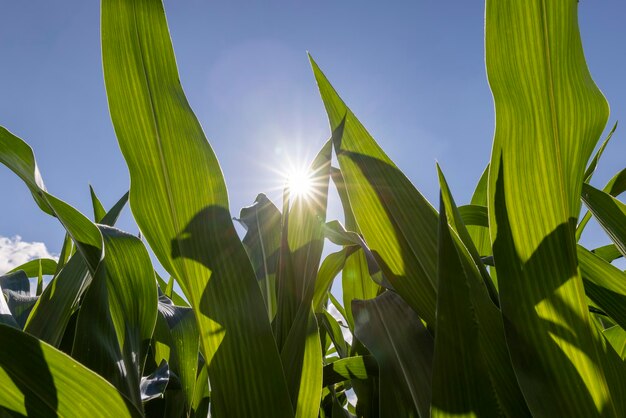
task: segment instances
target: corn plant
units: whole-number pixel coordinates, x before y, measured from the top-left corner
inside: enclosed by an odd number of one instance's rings
[[[296,194],[286,187],[280,209],[262,193],[233,219],[219,163],[182,91],[161,0],[102,0],[102,53],[105,84],[113,127],[131,177],[131,188],[108,212],[91,188],[92,220],[46,190],[31,147],[8,130],[0,127],[0,161],[23,180],[41,210],[57,219],[67,232],[59,260],[33,260],[0,277],[0,411],[7,416],[293,417],[626,416],[626,274],[611,262],[626,255],[626,206],[617,198],[626,188],[624,169],[601,190],[589,184],[615,127],[595,155],[591,157],[609,117],[607,102],[591,78],[584,59],[577,22],[577,3],[573,0],[515,2],[487,0],[485,26],[486,69],[495,104],[496,126],[491,157],[469,204],[457,206],[440,166],[436,166],[441,193],[436,209],[389,158],[347,106],[311,57],[311,64],[330,123],[330,136],[310,165],[310,195]],[[589,251],[578,242],[591,216],[606,230],[609,244]],[[136,237],[113,226],[128,201],[142,236]],[[344,211],[343,222],[326,219],[330,181],[335,185]],[[170,277],[156,274],[147,246]],[[330,290],[338,276],[344,293],[341,302]],[[340,247],[322,260],[325,241]],[[239,222],[247,231],[241,240],[233,222]],[[37,288],[31,292],[29,278],[37,278]],[[582,201],[590,211],[581,216]],[[334,153],[339,167],[330,166]],[[43,276],[53,277],[45,287]]]

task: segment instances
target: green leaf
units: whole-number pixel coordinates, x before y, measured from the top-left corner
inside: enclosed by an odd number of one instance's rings
[[[108,416],[123,417],[141,417],[141,413],[104,379],[63,353],[27,334],[0,324],[0,340],[12,342],[8,344],[0,344],[0,407],[17,414],[32,416],[52,416],[75,417],[101,416],[105,410]]]
[[[614,326],[603,331],[604,335],[614,348],[623,360],[626,360],[626,331],[622,328],[618,326]]]
[[[387,291],[372,300],[352,302],[355,321],[355,335],[367,348],[377,360],[380,374],[380,417],[428,417],[430,412],[433,348],[433,338],[414,311],[396,294],[391,291]]]
[[[38,277],[40,273],[43,275],[55,275],[57,267],[57,263],[55,260],[43,258],[44,259],[39,259],[31,260],[19,266],[14,268],[7,273],[12,273],[20,270],[24,272],[28,277]]]
[[[141,408],[140,382],[146,357],[156,321],[157,311],[157,286],[149,254],[141,241],[136,237],[116,229],[104,226],[99,226],[104,238],[105,254],[84,297],[78,317],[72,356],[108,380],[135,403],[136,407]]]
[[[329,118],[333,143],[353,213],[360,231],[371,250],[377,254],[383,262],[383,272],[395,289],[426,322],[434,323],[436,297],[435,293],[437,241],[437,212],[388,157],[345,104],[330,84],[315,62],[311,59],[314,74]]]
[[[352,332],[354,329],[354,320],[351,305],[351,301],[355,299],[365,300],[375,298],[381,290],[381,288],[370,275],[368,260],[369,253],[366,254],[363,246],[365,245],[359,237],[361,247],[347,256],[342,272],[342,282],[343,302],[346,312],[346,319]],[[350,205],[349,199],[341,171],[333,168],[331,175],[338,192],[342,204],[347,231],[360,232]]]
[[[457,208],[444,176],[438,164],[437,169],[442,198],[445,203],[445,207],[441,208],[447,210],[447,221],[455,232],[463,244],[474,265],[478,268],[484,287],[488,293],[490,298],[495,305],[499,306],[498,294],[490,276],[485,267],[477,249],[474,245],[474,242],[466,227],[462,216],[460,212]],[[439,235],[441,241],[441,226]],[[439,261],[441,268],[441,259]]]
[[[617,259],[623,256],[618,249],[614,244],[609,244],[592,250],[593,253],[604,260],[610,263],[616,259]]]
[[[582,199],[614,243],[622,255],[626,256],[626,206],[621,202],[609,194],[594,188],[588,184],[583,184]]]
[[[590,322],[582,281],[577,266],[574,229],[580,210],[580,195],[586,165],[608,119],[609,105],[594,83],[586,66],[577,23],[577,2],[536,0],[521,2],[486,0],[486,68],[495,103],[496,127],[489,172],[489,223],[497,272],[500,298],[508,346],[519,383],[533,415],[554,416],[594,416],[600,414],[620,416],[626,414],[623,379],[617,376],[622,363]]]
[[[159,299],[157,324],[154,334],[154,343],[155,359],[158,365],[161,361],[168,361],[171,370],[179,377],[187,408],[192,408],[195,390],[198,367],[199,335],[192,308],[177,306],[166,295],[161,295]]]
[[[437,316],[433,368],[432,416],[530,416],[511,364],[506,344],[502,319],[488,292],[483,276],[469,250],[463,245],[465,241],[456,234],[457,230],[467,234],[462,223],[458,223],[459,215],[443,175],[439,169],[441,188]]]
[[[37,166],[33,152],[28,144],[0,126],[0,163],[5,165],[21,178],[30,190],[36,202],[43,211],[58,218],[61,223],[76,244],[78,250],[86,260],[91,272],[94,272],[101,258],[102,238],[96,226],[77,210],[47,192]]]
[[[178,280],[194,311],[201,337],[202,351],[207,362],[211,384],[211,411],[216,416],[292,416],[292,410],[279,356],[254,271],[235,229],[229,212],[227,191],[218,162],[182,90],[162,4],[160,0],[102,0],[102,40],[104,76],[111,116],[120,147],[129,169],[131,179],[130,202],[134,217],[143,235],[163,267]]]
[[[324,387],[345,381],[355,379],[365,380],[374,376],[378,376],[378,364],[372,355],[365,356],[353,356],[337,360],[323,367],[323,385]]]
[[[259,194],[253,205],[241,209],[238,221],[245,227],[247,232],[243,239],[243,243],[254,269],[267,309],[270,321],[274,318],[276,311],[276,277],[281,238],[281,214],[277,207],[269,200],[265,194]]]
[[[606,185],[602,190],[614,197],[618,196],[626,190],[626,169],[622,169],[622,170],[612,177],[610,181]],[[591,217],[591,212],[586,212],[576,229],[576,237],[577,241],[579,241],[586,226]]]
[[[315,283],[313,302],[313,308],[315,313],[321,313],[325,305],[328,298],[328,293],[331,289],[334,278],[340,273],[344,266],[348,252],[353,250],[348,247],[334,253],[329,254],[323,261],[319,269]]]
[[[585,291],[589,298],[622,327],[626,329],[626,273],[607,262],[581,246],[578,246],[577,251],[581,274],[584,280]]]
[[[617,127],[618,123],[617,120],[607,136],[605,140],[599,148],[589,164],[583,176],[585,183],[589,183],[596,169],[598,162],[615,131]]]
[[[101,202],[97,196],[92,186],[89,186],[93,209],[94,215],[94,220],[96,223],[100,223],[106,214],[106,211],[103,206]]]
[[[488,229],[470,225],[464,217],[464,221],[467,226],[468,232],[473,240],[477,250],[481,256],[488,256],[492,255],[491,242]],[[472,196],[470,207],[477,206],[481,206],[486,207],[488,203],[488,186],[489,166],[488,164],[481,176]],[[463,218],[463,206],[459,207],[459,209]],[[488,218],[485,221],[485,226],[488,226]]]
[[[291,390],[291,397],[297,418],[316,418],[318,415],[322,389],[323,372],[322,367],[322,350],[318,326],[313,310],[311,308],[306,311],[302,308],[296,317],[291,331],[286,340],[281,356],[285,368],[286,378]]]
[[[313,298],[316,278],[321,258],[324,240],[324,225],[325,221],[332,149],[330,141],[327,141],[312,162],[309,169],[312,191],[309,196],[295,195],[290,209],[287,204],[283,210],[283,225],[280,255],[280,268],[277,279],[278,304],[275,324],[276,342],[281,350],[287,337],[290,333],[296,317],[300,309],[308,310]],[[292,199],[287,188],[287,203]]]
[[[81,298],[91,282],[91,277],[87,263],[80,254],[74,254],[68,261],[63,263],[61,268],[52,280],[44,290],[30,314],[25,325],[25,331],[58,348],[60,344],[71,316],[78,309]],[[127,192],[107,213],[101,221],[103,225],[113,226],[128,199]],[[63,251],[69,253],[69,246],[64,246]],[[61,261],[65,258],[61,256],[57,268],[61,265]],[[65,242],[71,244],[71,239]]]

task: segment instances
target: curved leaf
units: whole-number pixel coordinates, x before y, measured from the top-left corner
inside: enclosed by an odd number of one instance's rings
[[[57,416],[81,418],[88,416],[100,416],[105,410],[107,415],[118,417],[139,417],[143,415],[113,387],[104,379],[63,353],[29,335],[0,324],[0,340],[12,342],[8,344],[0,344],[0,407],[18,414],[33,416]]]
[[[129,169],[131,178],[130,205],[137,224],[163,267],[178,280],[195,313],[211,383],[211,410],[215,416],[292,416],[292,410],[279,356],[253,269],[243,246],[238,237],[229,212],[227,192],[218,162],[182,90],[161,0],[102,0],[102,40],[104,76],[111,116],[120,147]]]
[[[57,263],[55,260],[43,258],[44,259],[39,259],[31,260],[19,266],[14,268],[7,273],[17,272],[15,271],[21,270],[29,277],[38,277],[40,274],[45,275],[55,275],[57,267]]]
[[[436,296],[437,212],[388,157],[345,104],[311,57],[311,65],[329,118],[333,143],[353,213],[359,228],[367,244],[384,262],[383,271],[395,289],[426,322],[434,324]]]
[[[414,311],[396,294],[391,291],[387,291],[372,300],[352,302],[355,321],[355,335],[368,349],[378,362],[380,377],[380,417],[429,417],[432,390],[431,386],[433,351],[433,338]]]
[[[146,357],[156,321],[157,311],[157,286],[149,254],[141,241],[136,237],[113,228],[99,226],[104,238],[105,254],[84,297],[78,316],[72,356],[111,382],[140,408],[142,404],[140,389],[140,383]]]
[[[577,2],[536,0],[521,2],[486,0],[486,67],[496,109],[496,126],[489,173],[489,222],[507,342],[518,381],[533,415],[553,416],[558,415],[594,416],[600,414],[619,416],[626,414],[624,386],[618,377],[623,363],[590,322],[582,280],[578,271],[574,231],[580,208],[580,194],[586,165],[606,123],[609,111],[607,102],[592,80],[586,65],[577,24]]]

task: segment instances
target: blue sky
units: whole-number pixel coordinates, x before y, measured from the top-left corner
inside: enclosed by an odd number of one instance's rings
[[[286,159],[307,162],[330,135],[326,118],[305,53],[308,49],[345,100],[394,161],[432,203],[437,201],[436,160],[442,165],[458,204],[468,202],[475,184],[489,158],[494,122],[492,101],[485,75],[483,44],[484,4],[477,1],[458,0],[445,2],[418,0],[400,2],[271,0],[254,2],[232,1],[164,1],[184,89],[220,161],[230,193],[231,210],[234,216],[261,191],[277,199],[276,187],[281,183],[274,170],[284,168]],[[2,2],[0,8],[0,124],[29,142],[35,151],[42,174],[49,191],[90,215],[89,182],[108,208],[129,188],[128,175],[109,120],[101,68],[98,1],[30,1]],[[624,80],[626,27],[623,23],[626,5],[620,0],[580,0],[580,24],[588,63],[594,78],[609,100],[612,112],[609,124],[620,118],[626,124],[626,84]],[[7,169],[0,167],[0,238],[21,235],[23,243],[44,242],[51,253],[58,253],[64,235],[59,223],[38,210],[25,186]],[[623,128],[619,129],[602,160],[593,183],[600,187],[624,165],[626,153]],[[589,246],[605,244],[609,240],[592,229],[585,238]],[[128,209],[118,226],[136,232]],[[332,205],[328,219],[340,217],[337,204]]]

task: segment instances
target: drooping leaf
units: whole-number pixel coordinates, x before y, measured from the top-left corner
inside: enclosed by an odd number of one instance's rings
[[[276,272],[277,272],[281,233],[281,214],[277,207],[263,194],[259,194],[253,205],[241,209],[238,221],[245,227],[247,232],[242,240],[254,269],[267,309],[270,322],[274,317],[276,310]]]
[[[315,62],[311,59],[314,74],[329,118],[334,149],[337,156],[352,210],[360,231],[371,250],[377,254],[383,262],[383,271],[395,289],[426,322],[434,324],[437,241],[437,212],[387,156],[337,94]]]
[[[201,337],[201,345],[211,380],[211,409],[214,416],[292,416],[292,410],[279,356],[254,271],[235,229],[229,212],[227,192],[218,162],[182,90],[161,0],[103,0],[102,5],[102,39],[104,75],[110,111],[117,138],[130,172],[131,182],[130,199],[132,212],[143,235],[164,268],[177,279],[194,311]]]
[[[5,325],[0,325],[0,340],[11,344],[0,344],[0,410],[10,411],[16,414],[31,416],[57,416],[81,418],[88,416],[100,416],[105,410],[107,415],[118,417],[139,417],[143,415],[111,385],[104,379],[63,353],[27,334]]]
[[[141,378],[140,388],[141,398],[143,402],[163,396],[163,394],[169,382],[170,376],[170,371],[167,362],[163,361],[159,367],[154,372],[147,376]]]
[[[78,309],[81,298],[91,282],[91,276],[86,260],[79,254],[75,254],[67,261],[62,264],[61,270],[57,271],[54,278],[44,290],[30,314],[25,326],[25,331],[56,347],[60,344],[71,316]],[[103,225],[113,226],[128,199],[128,192],[109,210],[101,221]],[[63,251],[71,252],[65,245]],[[57,267],[61,265],[62,256]],[[71,243],[70,239],[65,241]]]
[[[29,189],[39,207],[45,212],[53,216],[57,217],[76,245],[78,250],[86,260],[91,271],[95,271],[101,258],[102,238],[96,226],[77,210],[47,192],[37,166],[33,152],[28,144],[4,128],[0,126],[0,163],[4,164],[22,179]]]
[[[391,291],[386,291],[375,299],[363,301],[352,301],[355,321],[355,335],[368,349],[378,362],[380,378],[380,417],[429,417],[432,390],[431,383],[432,378],[433,338],[414,311],[398,295]]]
[[[12,290],[3,290],[4,296],[7,305],[12,316],[17,323],[19,329],[23,329],[27,319],[34,306],[37,301],[38,297],[36,296],[21,292],[17,292]]]
[[[0,276],[0,285],[4,291],[12,291],[26,296],[30,296],[30,283],[27,274],[21,270],[16,270],[18,271],[8,273]]]
[[[7,325],[18,329],[22,329],[17,323],[10,310],[3,292],[1,284],[0,287],[0,324]]]
[[[12,273],[21,270],[29,277],[37,277],[40,273],[44,275],[55,275],[57,267],[57,262],[52,259],[43,258],[39,259],[31,260],[19,266],[12,269],[7,273]]]
[[[618,196],[626,190],[626,169],[622,169],[622,170],[612,177],[603,189],[604,192],[614,197]],[[576,230],[576,237],[577,241],[579,241],[585,228],[587,224],[591,218],[591,212],[586,212],[579,223]]]
[[[588,184],[583,184],[582,198],[585,203],[591,212],[614,243],[623,256],[626,256],[626,206],[621,202],[609,194],[594,188]]]
[[[585,292],[596,304],[618,324],[622,327],[626,329],[626,273],[579,245],[577,251],[581,273],[584,280]]]
[[[146,357],[156,321],[157,311],[157,286],[152,265],[147,251],[143,244],[137,237],[110,227],[99,226],[104,238],[105,257],[100,264],[86,293],[78,316],[72,356],[108,380],[130,399],[140,408],[142,404],[140,389],[140,382]]]
[[[354,356],[337,360],[323,367],[323,386],[327,386],[348,380],[355,379],[364,380],[378,375],[378,365],[373,356]]]
[[[188,410],[192,408],[197,376],[198,366],[199,335],[192,308],[177,306],[166,295],[161,295],[159,299],[157,324],[154,334],[154,342],[153,349],[157,363],[161,361],[167,361],[172,371],[178,376]]]

